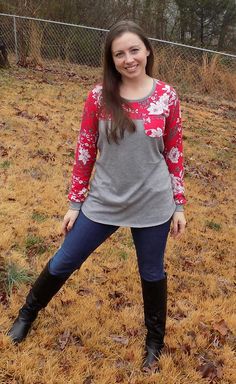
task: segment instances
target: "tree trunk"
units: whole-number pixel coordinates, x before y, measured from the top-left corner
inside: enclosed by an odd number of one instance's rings
[[[225,41],[229,27],[231,24],[233,27],[234,23],[234,20],[236,20],[236,6],[234,2],[232,1],[230,2],[229,2],[228,6],[223,18],[222,24],[220,28],[220,33],[218,43],[218,50],[223,50],[225,47]]]
[[[38,23],[37,21],[31,20],[29,25],[30,29],[29,36],[29,61],[32,66],[40,66],[42,65],[41,52],[42,32]]]
[[[201,45],[203,48],[204,44],[204,11],[202,7],[201,11],[200,24],[200,39]]]
[[[10,66],[7,55],[7,51],[6,46],[3,40],[0,37],[0,68],[9,68]]]

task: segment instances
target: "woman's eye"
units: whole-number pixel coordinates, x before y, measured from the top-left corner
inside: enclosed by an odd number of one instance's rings
[[[132,53],[136,53],[140,50],[137,48],[135,48],[131,50]]]
[[[117,58],[122,57],[122,53],[120,52],[116,54],[115,57],[119,57]]]

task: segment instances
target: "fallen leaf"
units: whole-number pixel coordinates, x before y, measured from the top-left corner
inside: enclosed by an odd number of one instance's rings
[[[8,304],[8,297],[5,291],[1,291],[0,294],[0,303],[5,306]]]
[[[104,353],[100,351],[94,351],[90,354],[90,358],[96,361],[97,360],[104,359],[105,357]]]
[[[166,344],[163,349],[163,354],[164,352],[168,354],[173,355],[178,351],[178,348],[176,347],[172,347]]]
[[[134,361],[135,357],[135,355],[133,351],[132,350],[128,350],[125,354],[124,358],[126,359],[124,360],[130,361]]]
[[[181,344],[181,349],[183,352],[184,353],[188,355],[192,354],[191,353],[191,346],[188,344],[183,344],[182,346]]]
[[[121,373],[117,373],[115,379],[115,383],[123,383],[124,377],[125,376]]]
[[[71,343],[76,345],[82,347],[84,346],[81,338],[79,337],[81,336],[71,334],[71,331],[69,330],[65,330],[64,333],[61,334],[58,339],[58,342],[60,350],[64,350],[67,345],[67,344]]]
[[[71,335],[70,338],[71,343],[72,343],[78,346],[83,347],[84,345],[82,340],[80,336],[78,335]]]
[[[104,266],[102,268],[104,273],[108,273],[111,272],[111,268]]]
[[[174,319],[179,321],[187,317],[185,313],[184,313],[179,307],[175,313],[171,313],[173,312],[170,310],[169,311],[169,316]]]
[[[119,369],[127,367],[127,363],[128,365],[127,361],[123,360],[122,358],[118,358],[115,362],[115,367]]]
[[[150,366],[143,368],[142,367],[142,372],[144,372],[146,374],[151,375],[159,372],[160,370],[159,361],[156,361],[152,363],[151,366]]]
[[[230,330],[229,329],[224,319],[223,319],[218,322],[217,322],[213,325],[213,329],[219,332],[222,336],[226,336]]]
[[[62,306],[68,306],[72,304],[73,302],[74,304],[74,301],[69,299],[67,300],[65,300],[61,299],[61,302]]]
[[[0,129],[3,128],[5,128],[6,124],[5,122],[0,122]]]
[[[196,339],[196,332],[194,331],[188,331],[187,334],[189,336],[194,340]]]
[[[195,267],[196,266],[196,262],[189,259],[190,258],[186,258],[184,259],[183,260],[183,266],[187,268]]]
[[[132,303],[127,299],[126,298],[123,293],[118,291],[114,291],[113,293],[109,293],[108,295],[110,299],[113,299],[113,301],[111,305],[112,308],[116,310],[120,310],[122,308],[127,307],[131,307],[132,305]]]
[[[34,116],[36,117],[34,118],[36,118],[40,121],[47,122],[49,121],[49,118],[47,116],[43,116],[43,115],[38,114]]]
[[[8,156],[8,152],[6,148],[2,145],[0,147],[0,156],[4,157],[7,156]]]
[[[143,332],[141,327],[139,328],[133,328],[125,329],[126,334],[131,337],[136,337],[140,335],[142,335]]]
[[[18,116],[29,119],[33,119],[34,116],[29,114],[27,111],[23,110],[24,111],[19,110],[16,114]]]
[[[207,378],[211,380],[220,379],[222,378],[222,371],[221,367],[218,367],[215,363],[211,362],[205,362],[196,369],[201,373],[202,378]]]
[[[121,336],[117,335],[110,335],[111,339],[116,342],[124,345],[128,345],[129,339],[126,337]]]
[[[220,346],[222,345],[220,340],[219,337],[215,336],[214,336],[212,341],[211,344],[216,348],[222,347]]]
[[[78,295],[82,296],[86,296],[92,294],[92,291],[90,289],[86,288],[80,288],[77,292]]]
[[[115,292],[111,293],[108,294],[109,298],[114,299],[119,298],[123,296],[123,293],[122,292],[114,291]]]
[[[101,308],[103,304],[103,300],[99,299],[101,300],[97,300],[96,303],[96,308],[99,309]]]
[[[35,152],[29,152],[29,156],[30,158],[34,158],[38,157],[43,159],[44,160],[48,162],[49,161],[55,161],[55,154],[51,152],[45,152],[42,150],[38,150]]]
[[[69,341],[70,337],[70,330],[65,330],[63,334],[60,335],[58,341],[60,350],[64,350],[66,346]]]
[[[89,375],[88,378],[87,376],[83,382],[83,384],[92,384],[93,380],[93,375]]]

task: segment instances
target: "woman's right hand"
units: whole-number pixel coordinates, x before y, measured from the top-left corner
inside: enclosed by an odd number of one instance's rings
[[[80,211],[69,209],[65,215],[63,220],[62,227],[62,233],[65,235],[71,230],[78,216]]]

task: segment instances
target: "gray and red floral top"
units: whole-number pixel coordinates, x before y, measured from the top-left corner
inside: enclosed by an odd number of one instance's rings
[[[159,80],[153,80],[153,88],[149,95],[142,99],[136,100],[124,100],[123,107],[135,124],[137,130],[133,133],[125,132],[124,138],[117,144],[113,142],[108,143],[105,130],[106,122],[110,123],[111,119],[102,106],[102,86],[98,85],[90,92],[85,103],[80,132],[76,148],[71,187],[69,194],[72,209],[82,209],[85,215],[94,221],[106,224],[123,226],[144,227],[161,224],[168,220],[173,214],[177,206],[179,211],[187,201],[184,195],[183,174],[183,150],[181,116],[178,98],[174,88]],[[92,171],[95,165],[94,175],[91,179]]]

